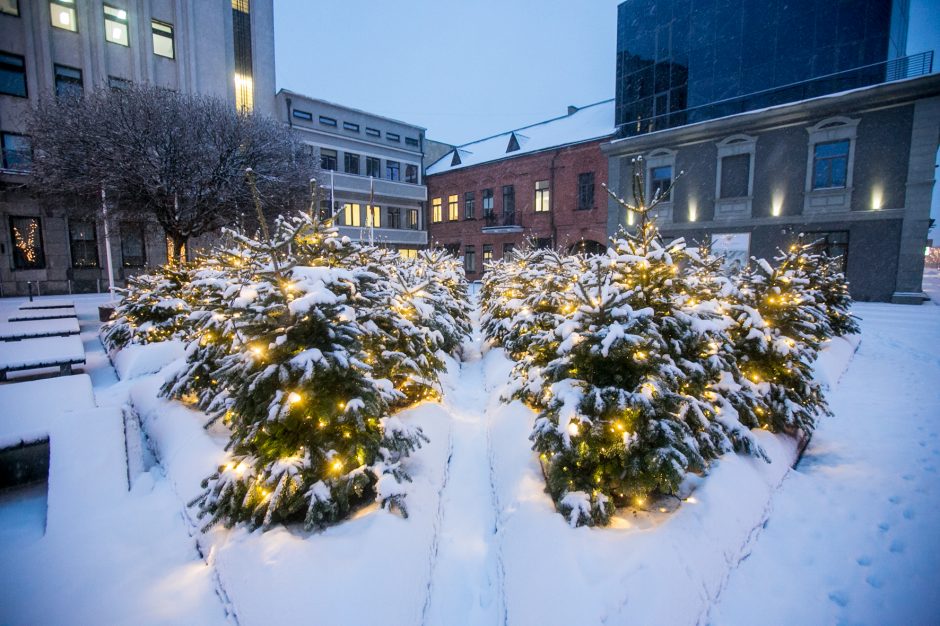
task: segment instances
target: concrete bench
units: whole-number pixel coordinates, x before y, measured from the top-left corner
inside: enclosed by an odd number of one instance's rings
[[[13,322],[50,319],[77,318],[75,308],[64,307],[62,308],[36,309],[28,310],[20,310],[12,314],[7,320]]]
[[[0,322],[0,341],[16,341],[30,338],[60,336],[76,335],[81,332],[76,318],[55,318],[12,322]]]
[[[85,361],[85,352],[81,337],[74,335],[64,337],[48,337],[25,339],[13,342],[0,342],[0,381],[6,380],[8,372],[54,367],[58,367],[62,375],[72,374],[72,365],[83,365]]]
[[[21,310],[51,309],[60,308],[74,308],[74,301],[62,299],[49,299],[45,300],[41,300],[27,301],[18,308]]]

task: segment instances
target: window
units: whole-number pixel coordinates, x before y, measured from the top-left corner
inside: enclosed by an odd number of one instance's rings
[[[143,267],[146,263],[145,231],[143,223],[131,222],[125,222],[120,225],[121,243],[122,263],[124,267]]]
[[[356,203],[344,203],[343,206],[344,224],[347,226],[361,226],[361,222],[360,205]]]
[[[358,175],[360,172],[360,155],[351,153],[344,153],[344,172]]]
[[[108,85],[110,89],[115,90],[121,90],[128,89],[132,85],[132,81],[122,78],[114,76],[108,76]]]
[[[506,259],[506,258],[510,257],[514,250],[514,243],[504,243],[502,250],[502,258]]]
[[[0,140],[2,140],[2,169],[24,172],[31,170],[32,156],[32,151],[31,140],[29,136],[13,133],[4,132],[0,134]]]
[[[514,215],[515,211],[515,203],[514,188],[512,185],[502,186],[502,195],[503,201],[502,210],[504,216]]]
[[[405,141],[406,145],[413,147],[417,147],[419,146],[419,142],[417,138],[407,137],[406,136]]]
[[[484,244],[482,247],[482,253],[483,269],[485,270],[487,265],[493,261],[493,248],[492,244]]]
[[[338,156],[336,150],[321,148],[320,151],[320,167],[324,170],[336,171],[338,168]]]
[[[292,112],[292,116],[297,119],[305,121],[312,121],[313,117],[312,113],[303,110],[293,109]]]
[[[849,231],[827,231],[825,232],[807,232],[804,240],[812,245],[815,252],[824,254],[832,258],[841,258],[841,271],[844,273],[847,269],[847,261],[849,246]]]
[[[586,173],[582,173],[578,175],[578,210],[590,210],[594,208],[594,196],[595,176],[593,171]]]
[[[535,238],[535,249],[550,249],[552,246],[552,240],[549,236],[545,238]]]
[[[849,150],[849,140],[841,140],[816,144],[814,150],[813,181],[813,189],[838,188],[846,187],[847,181]]]
[[[465,219],[475,219],[475,196],[474,192],[465,192]]]
[[[321,200],[320,204],[318,217],[320,221],[324,221],[332,219],[334,213],[329,200]]]
[[[69,230],[72,264],[72,268],[97,268],[99,265],[95,223],[91,221],[69,221]]]
[[[54,65],[55,79],[55,91],[57,97],[78,97],[82,95],[83,91],[82,71],[78,69],[60,65]]]
[[[377,178],[381,178],[381,160],[376,157],[366,157],[366,175],[370,177]]]
[[[443,221],[442,214],[442,199],[438,197],[432,200],[432,223],[440,223]]]
[[[0,52],[0,94],[22,97],[27,97],[27,86],[25,68],[25,60],[23,56]]]
[[[407,218],[407,225],[408,229],[417,230],[419,226],[419,213],[417,209],[408,209]]]
[[[396,207],[390,207],[387,209],[388,223],[388,228],[397,229],[401,229],[401,209]]]
[[[40,217],[14,217],[10,216],[10,227],[11,241],[13,245],[13,266],[15,270],[40,269],[45,267],[44,253]]]
[[[336,119],[321,115],[318,119],[320,124],[323,125],[333,127],[337,127],[337,121]]]
[[[550,198],[549,181],[546,180],[542,181],[537,181],[535,184],[535,212],[548,212],[550,209]]]
[[[413,184],[418,184],[418,169],[417,165],[413,164],[406,164],[405,171],[405,182]]]
[[[649,191],[647,201],[651,202],[658,197],[661,197],[662,201],[667,202],[671,201],[672,165],[664,165],[666,166],[653,167],[649,169],[650,174]]]
[[[448,221],[455,221],[459,219],[459,195],[455,194],[448,196]]]
[[[160,56],[171,59],[175,59],[175,46],[173,26],[170,24],[162,22],[156,20],[152,20],[152,41],[154,54]]]
[[[386,136],[387,140],[393,142],[400,143],[400,135],[395,133],[386,132]]]
[[[105,37],[106,41],[124,46],[129,46],[128,25],[128,19],[126,10],[106,5],[103,6],[105,25]]]
[[[399,248],[398,251],[400,257],[404,259],[416,259],[418,255],[418,250],[414,248]]]
[[[471,245],[465,246],[464,261],[464,268],[467,273],[476,273],[476,261],[475,246]]]
[[[366,128],[365,132],[367,136],[375,137],[379,137],[381,136],[381,132],[377,129],[366,127]]]
[[[382,224],[381,219],[381,206],[374,206],[366,205],[366,226],[369,227],[380,228]]]
[[[386,179],[395,181],[400,180],[400,163],[396,161],[386,161]]]
[[[75,5],[74,0],[50,0],[50,14],[52,26],[73,32],[77,31],[77,25]]]
[[[750,163],[751,157],[750,153],[723,157],[720,164],[720,193],[719,198],[737,198],[749,196]]]
[[[234,65],[235,103],[237,111],[249,111],[253,110],[253,71],[250,0],[232,0],[232,22]]]
[[[19,16],[18,0],[0,0],[0,13],[8,14],[15,16]]]
[[[343,121],[343,126],[344,130],[355,132],[357,133],[360,132],[360,128],[359,124],[352,123]]]
[[[494,197],[492,189],[484,189],[482,192],[482,208],[484,217],[492,215],[494,210]]]

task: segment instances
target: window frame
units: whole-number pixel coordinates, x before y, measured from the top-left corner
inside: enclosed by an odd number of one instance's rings
[[[344,152],[344,173],[358,175],[360,175],[360,163],[361,159],[359,154],[355,153],[348,152]],[[355,163],[355,171],[351,171],[350,168],[351,163],[354,159]]]
[[[338,150],[322,147],[319,149],[320,165],[321,170],[328,171],[338,171]],[[325,161],[325,159],[332,159],[332,167],[329,167],[329,161]]]
[[[104,35],[106,43],[111,43],[125,47],[130,47],[130,33],[128,13],[126,9],[107,4],[102,5],[105,29]],[[113,31],[109,31],[110,26],[109,21],[119,27],[123,27],[124,41],[113,39]],[[122,17],[116,13],[124,13]],[[109,10],[113,12],[109,14]]]
[[[366,176],[374,178],[381,179],[382,169],[381,159],[378,157],[366,156],[365,160],[366,170]]]
[[[146,224],[142,222],[120,222],[120,230],[122,263],[122,267],[129,268],[141,268],[146,266],[147,262],[146,229]],[[141,250],[140,263],[131,263],[127,260],[139,258],[128,255],[126,251],[126,242],[128,234],[133,234],[139,236]]]
[[[502,213],[504,217],[510,214],[515,215],[516,209],[514,185],[502,185]]]
[[[413,137],[407,137],[406,135],[405,140],[405,144],[411,147],[419,148],[420,144],[420,143],[418,139]]]
[[[481,208],[483,212],[483,216],[493,215],[495,211],[495,196],[493,188],[487,188],[482,190],[481,195]]]
[[[443,206],[441,197],[437,197],[432,199],[432,224],[436,224],[443,223]]]
[[[84,94],[84,77],[82,69],[60,64],[54,64],[54,74],[53,72],[55,94],[57,98],[71,97]],[[78,73],[78,78],[64,74],[60,74],[60,70],[73,71]],[[81,92],[71,93],[69,85],[77,85]],[[61,94],[60,91],[60,78],[61,80]]]
[[[539,180],[535,182],[535,192],[533,208],[535,213],[546,213],[551,210],[550,187],[550,180]]]
[[[810,231],[805,231],[805,237],[804,241],[811,245],[816,252],[824,254],[831,259],[834,258],[841,258],[841,273],[846,273],[848,269],[848,259],[851,241],[851,231],[847,228],[842,230]],[[831,255],[834,248],[842,249],[842,253],[837,256]],[[836,236],[844,236],[844,242],[830,240]],[[818,243],[820,239],[826,239],[823,244]]]
[[[68,234],[70,265],[72,269],[100,269],[100,257],[98,248],[97,227],[95,220],[73,220],[69,219],[67,224]],[[74,228],[79,225],[90,225],[92,235],[92,239],[76,239]],[[93,253],[93,262],[78,264],[78,260],[87,258],[89,251]],[[80,249],[81,253],[77,254],[76,249]]]
[[[77,9],[74,0],[49,0],[50,22],[52,27],[71,32],[78,33]],[[70,19],[74,24],[72,28],[67,25],[57,24],[54,18],[57,12],[53,9],[54,5],[60,7],[70,14]]]
[[[418,165],[411,163],[406,163],[405,166],[404,182],[411,184],[419,184]]]
[[[0,71],[7,72],[11,74],[18,74],[22,76],[23,94],[4,91],[0,91],[0,95],[6,95],[14,97],[25,98],[29,98],[28,79],[26,69],[26,60],[24,56],[9,52],[4,51],[0,51]],[[20,64],[18,68],[3,57],[7,57],[15,60],[19,60]]]
[[[12,9],[4,8],[2,4],[0,4],[0,14],[9,15],[13,17],[20,17],[19,4],[19,0],[10,0],[13,4]]]
[[[343,225],[351,227],[362,227],[361,205],[358,203],[348,202],[344,202],[341,207],[343,212]]]
[[[5,131],[0,131],[0,167],[6,171],[15,172],[29,172],[31,169],[33,154],[31,137],[25,134]],[[22,150],[21,148],[8,148],[5,140],[9,137],[19,137],[27,139],[29,154],[27,160],[27,166],[25,169],[12,166],[11,165],[7,155],[11,152],[18,152]]]
[[[380,138],[381,136],[381,130],[369,127],[365,128],[365,133],[367,136]]]
[[[385,165],[385,169],[386,179],[392,181],[401,181],[401,163],[398,161],[386,160]]]
[[[419,230],[420,224],[419,210],[415,208],[408,208],[406,218],[407,219],[406,224],[407,229],[412,230]]]
[[[359,133],[360,132],[360,128],[359,124],[354,123],[345,121],[342,122],[343,130]]]
[[[848,138],[815,143],[813,147],[813,191],[837,189],[843,189],[847,187],[848,179],[848,160],[851,142]],[[827,156],[820,156],[819,151],[824,146],[838,146],[845,145],[844,152]],[[835,169],[832,165],[838,162],[844,162],[844,169],[839,183],[835,185],[834,174]],[[819,164],[825,164],[826,184],[819,185]]]
[[[464,206],[465,210],[464,215],[464,220],[475,220],[475,191],[469,191],[464,193]]]
[[[32,216],[10,215],[8,222],[9,231],[11,246],[12,271],[25,271],[46,269],[46,264],[42,220],[41,216]],[[17,262],[17,251],[21,249],[16,245],[15,224],[15,220],[27,220],[34,221],[37,227],[36,233],[38,241],[36,248],[38,255],[37,261],[31,263],[27,261],[20,263]],[[20,253],[21,258],[23,253]]]
[[[464,245],[464,269],[465,273],[476,273],[476,256],[475,245]]]
[[[852,119],[841,115],[824,119],[806,129],[808,134],[806,160],[806,174],[804,192],[803,215],[814,215],[849,212],[852,208],[852,199],[854,184],[855,150],[857,143],[857,130],[860,118]],[[838,142],[848,140],[848,152],[846,159],[845,186],[831,187],[815,187],[816,150],[818,145]]]
[[[334,118],[327,116],[323,115],[319,115],[318,120],[319,124],[330,127],[336,128],[338,125],[338,121]]]
[[[365,227],[368,228],[382,228],[382,211],[380,205],[369,205],[365,205],[366,214]]]
[[[595,207],[595,188],[596,176],[594,171],[578,173],[578,199],[577,210],[593,210]]]
[[[482,244],[482,250],[481,259],[482,263],[481,267],[484,272],[486,269],[486,264],[493,262],[493,244]]]
[[[449,194],[447,198],[448,200],[447,206],[448,210],[448,221],[455,221],[459,220],[459,194]]]
[[[388,223],[387,228],[400,230],[402,228],[401,217],[401,207],[390,207],[392,206],[386,208],[388,219]]]
[[[313,114],[310,112],[294,108],[291,112],[292,117],[299,120],[311,122],[313,121]]]
[[[176,59],[175,40],[175,32],[173,24],[155,19],[151,19],[151,41],[154,55],[163,58],[174,60]],[[157,52],[156,40],[159,37],[169,40],[171,54],[168,56]],[[158,26],[168,29],[168,31],[158,30]]]
[[[386,140],[392,142],[397,143],[401,143],[401,138],[400,134],[388,132],[386,130]]]

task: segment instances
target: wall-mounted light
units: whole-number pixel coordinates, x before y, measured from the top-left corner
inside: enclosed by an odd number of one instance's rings
[[[883,208],[884,204],[884,192],[883,187],[879,184],[875,184],[872,190],[871,199],[871,210],[879,210]]]
[[[698,216],[697,205],[697,200],[691,197],[688,202],[688,219],[691,223],[697,221]]]
[[[775,217],[779,217],[782,213],[783,206],[784,200],[784,194],[782,190],[775,190],[772,195],[771,215]]]

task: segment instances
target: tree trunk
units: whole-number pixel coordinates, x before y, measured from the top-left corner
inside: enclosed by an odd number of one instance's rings
[[[168,259],[168,263],[174,265],[178,265],[184,262],[183,253],[184,248],[187,242],[186,238],[180,235],[168,235],[171,241],[172,249],[171,254],[171,258]]]

